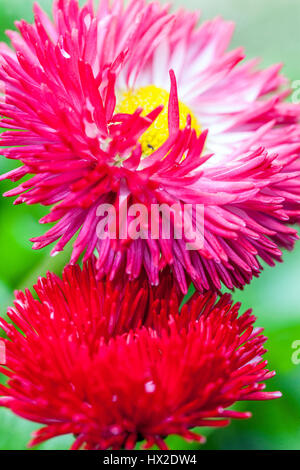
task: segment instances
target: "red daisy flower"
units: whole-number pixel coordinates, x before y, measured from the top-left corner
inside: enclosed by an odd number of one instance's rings
[[[133,448],[139,440],[146,440],[146,448],[156,444],[162,449],[167,448],[163,438],[171,434],[177,434],[187,439],[202,442],[204,438],[189,430],[197,426],[226,426],[231,418],[249,418],[249,413],[235,411],[229,408],[237,401],[274,399],[281,395],[277,392],[264,392],[264,381],[275,375],[266,369],[266,363],[263,359],[265,338],[260,329],[252,327],[255,320],[250,311],[238,317],[239,305],[233,305],[228,293],[217,300],[217,294],[209,293],[203,294],[197,293],[179,310],[182,297],[175,286],[170,275],[165,275],[159,288],[149,286],[148,281],[134,281],[122,286],[111,282],[97,281],[94,261],[80,269],[78,265],[65,268],[62,280],[53,274],[48,274],[47,279],[40,278],[35,288],[38,300],[29,291],[17,293],[14,308],[9,309],[8,314],[15,326],[1,319],[2,327],[8,337],[6,341],[6,367],[1,367],[1,372],[9,377],[8,386],[0,385],[0,404],[9,408],[19,416],[46,425],[35,434],[31,446],[56,436],[70,433],[76,436],[72,449],[108,449]]]
[[[34,175],[5,195],[19,196],[14,203],[53,205],[52,210],[41,222],[57,222],[46,234],[33,240],[36,250],[59,240],[52,253],[60,252],[78,231],[71,262],[75,262],[84,251],[86,259],[98,251],[97,269],[99,277],[106,275],[111,279],[124,274],[134,280],[145,270],[152,284],[159,284],[159,271],[169,264],[184,293],[191,278],[199,290],[220,289],[222,282],[229,288],[242,287],[261,272],[260,259],[271,265],[281,260],[281,247],[292,249],[298,233],[286,224],[298,218],[300,197],[299,172],[300,129],[298,124],[300,107],[282,102],[289,92],[277,66],[260,71],[250,62],[239,65],[244,56],[240,49],[226,52],[234,26],[218,18],[196,27],[198,15],[181,10],[173,15],[157,3],[134,0],[124,9],[120,0],[114,0],[110,7],[106,0],[101,1],[98,10],[94,11],[92,1],[80,9],[76,0],[59,0],[54,3],[54,23],[35,5],[35,22],[32,26],[23,21],[16,23],[20,33],[8,32],[14,51],[4,44],[0,46],[0,86],[5,94],[0,101],[0,113],[4,115],[1,126],[9,129],[2,137],[3,153],[6,157],[22,161],[23,166],[2,177],[16,181],[27,175]],[[172,220],[171,234],[165,233],[162,214],[157,214],[159,237],[151,237],[148,218],[139,223],[139,237],[130,237],[127,227],[123,236],[100,238],[97,228],[103,214],[99,215],[98,208],[109,205],[119,214],[126,198],[129,209],[139,204],[151,210],[153,204],[178,205],[181,219],[185,206],[193,205],[184,217],[188,228],[180,239],[175,236],[176,223]],[[190,251],[185,246],[193,231],[202,243]],[[195,219],[195,205],[204,207],[204,226]],[[131,222],[133,217],[126,213],[126,221]]]

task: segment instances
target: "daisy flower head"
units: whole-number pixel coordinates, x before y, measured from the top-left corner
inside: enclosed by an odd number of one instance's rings
[[[179,311],[182,295],[170,274],[165,274],[159,287],[151,287],[145,278],[125,283],[96,280],[96,264],[92,258],[81,270],[78,265],[65,267],[62,279],[51,273],[39,279],[35,289],[38,299],[28,291],[17,293],[14,305],[7,313],[13,324],[1,319],[1,326],[6,334],[6,364],[0,371],[9,378],[8,383],[0,386],[0,403],[21,417],[44,425],[34,435],[31,445],[35,445],[57,436],[67,434],[75,435],[72,449],[102,450],[109,449],[134,448],[138,441],[144,441],[145,448],[157,445],[162,449],[166,448],[165,437],[175,434],[192,441],[204,442],[203,438],[192,429],[204,426],[220,427],[228,425],[231,418],[242,419],[251,417],[250,413],[233,409],[232,405],[239,401],[274,399],[282,395],[278,392],[266,392],[264,382],[275,374],[266,369],[267,362],[263,359],[265,338],[260,328],[254,328],[255,317],[249,311],[239,316],[239,305],[233,305],[229,293],[219,298],[215,293],[195,294]]]
[[[53,254],[58,253],[76,236],[71,260],[74,264],[83,253],[85,261],[97,252],[97,276],[113,278],[125,275],[132,280],[146,272],[151,284],[158,285],[161,270],[169,266],[182,291],[186,292],[191,279],[199,291],[220,289],[223,284],[230,289],[241,288],[261,272],[261,260],[271,265],[281,260],[281,247],[292,249],[298,233],[288,224],[300,218],[299,152],[300,148],[299,106],[283,102],[289,91],[278,65],[261,71],[254,62],[242,62],[244,55],[241,49],[227,51],[234,25],[219,18],[198,25],[198,14],[181,10],[173,14],[157,2],[131,0],[125,8],[121,0],[101,1],[96,8],[91,0],[81,9],[76,0],[56,0],[54,6],[53,21],[35,4],[35,23],[16,22],[19,32],[8,31],[13,49],[4,44],[0,46],[0,69],[2,126],[8,130],[2,135],[3,154],[8,158],[20,160],[23,166],[1,177],[17,181],[26,176],[32,176],[5,195],[18,196],[15,203],[40,204],[53,208],[40,222],[55,224],[47,233],[32,240],[36,250],[56,241]],[[162,208],[177,208],[166,214]],[[188,243],[192,240],[196,241],[191,249]]]

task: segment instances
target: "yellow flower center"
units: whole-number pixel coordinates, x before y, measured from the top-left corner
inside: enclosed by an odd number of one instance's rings
[[[164,107],[160,114],[153,123],[141,137],[139,141],[142,147],[143,155],[148,157],[166,141],[169,136],[168,121],[168,111],[169,93],[163,89],[155,86],[156,85],[147,85],[149,86],[142,87],[134,91],[130,90],[123,93],[120,98],[119,102],[116,107],[116,113],[127,114],[131,114],[135,112],[137,108],[141,107],[143,110],[142,115],[145,116],[162,104]],[[201,128],[197,121],[197,119],[188,106],[179,101],[180,127],[181,129],[185,128],[188,115],[191,115],[191,125],[200,136]]]

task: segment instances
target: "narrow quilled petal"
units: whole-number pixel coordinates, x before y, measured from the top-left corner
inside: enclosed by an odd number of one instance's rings
[[[214,293],[195,293],[179,312],[183,296],[170,273],[165,272],[160,287],[150,287],[146,278],[124,283],[97,280],[95,258],[81,268],[77,265],[65,267],[62,279],[51,273],[39,279],[35,289],[35,296],[27,289],[25,293],[17,292],[14,306],[7,311],[12,324],[1,319],[1,326],[6,334],[6,364],[1,369],[1,373],[8,377],[8,383],[0,386],[0,403],[21,417],[42,424],[42,428],[33,435],[32,446],[59,435],[74,434],[73,449],[131,449],[142,439],[146,448],[157,444],[162,449],[166,448],[165,438],[174,433],[190,440],[204,442],[204,438],[193,431],[196,426],[224,427],[233,419],[251,418],[251,413],[231,408],[237,401],[266,400],[280,397],[280,392],[265,392],[265,381],[275,374],[266,370],[267,362],[263,359],[265,338],[261,328],[254,328],[255,319],[250,310],[239,316],[239,304],[234,305],[229,294],[219,297]]]
[[[6,129],[1,139],[2,153],[7,158],[22,162],[22,167],[2,176],[15,182],[27,177],[19,186],[7,192],[6,196],[17,196],[15,203],[38,204],[53,207],[40,223],[55,223],[47,233],[32,240],[36,250],[56,242],[51,254],[57,254],[75,237],[71,262],[75,263],[83,253],[85,260],[97,252],[97,277],[117,278],[126,275],[132,281],[146,273],[151,284],[158,285],[161,271],[168,266],[185,294],[191,279],[199,291],[218,290],[223,285],[230,289],[242,287],[260,274],[263,261],[271,266],[282,260],[281,248],[292,249],[298,236],[291,224],[300,220],[300,106],[284,102],[290,91],[286,80],[280,73],[280,64],[260,70],[256,61],[245,62],[242,49],[228,51],[234,25],[219,18],[197,25],[199,15],[182,10],[172,14],[157,2],[133,0],[124,8],[122,0],[101,1],[96,10],[91,1],[81,8],[76,0],[58,0],[54,2],[53,21],[35,4],[35,21],[32,25],[22,21],[16,23],[18,31],[7,32],[13,48],[0,44],[0,101],[1,127]],[[203,208],[201,223],[197,219],[193,209],[185,215],[186,230],[181,238],[177,236],[178,226],[171,218],[171,232],[164,229],[162,212],[157,213],[158,236],[153,238],[148,219],[140,224],[138,236],[133,238],[127,229],[134,217],[128,213],[138,204],[150,209],[153,205],[179,206],[181,217],[187,205]],[[126,198],[128,212],[116,237],[100,237],[98,228],[105,218],[99,207],[111,206],[118,215]],[[193,236],[199,241],[193,249],[186,249]]]

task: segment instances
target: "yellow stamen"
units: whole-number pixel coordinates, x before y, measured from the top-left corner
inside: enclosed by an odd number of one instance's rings
[[[168,121],[168,111],[169,93],[163,89],[153,85],[142,87],[134,91],[130,90],[123,93],[116,108],[116,113],[133,114],[138,107],[143,108],[143,116],[147,115],[157,107],[163,104],[164,108],[157,118],[144,134],[141,136],[140,141],[144,157],[145,156],[149,156],[165,142],[169,136]],[[197,119],[188,106],[179,101],[180,127],[182,130],[186,125],[188,115],[191,115],[191,125],[200,136],[201,128],[197,121]]]

